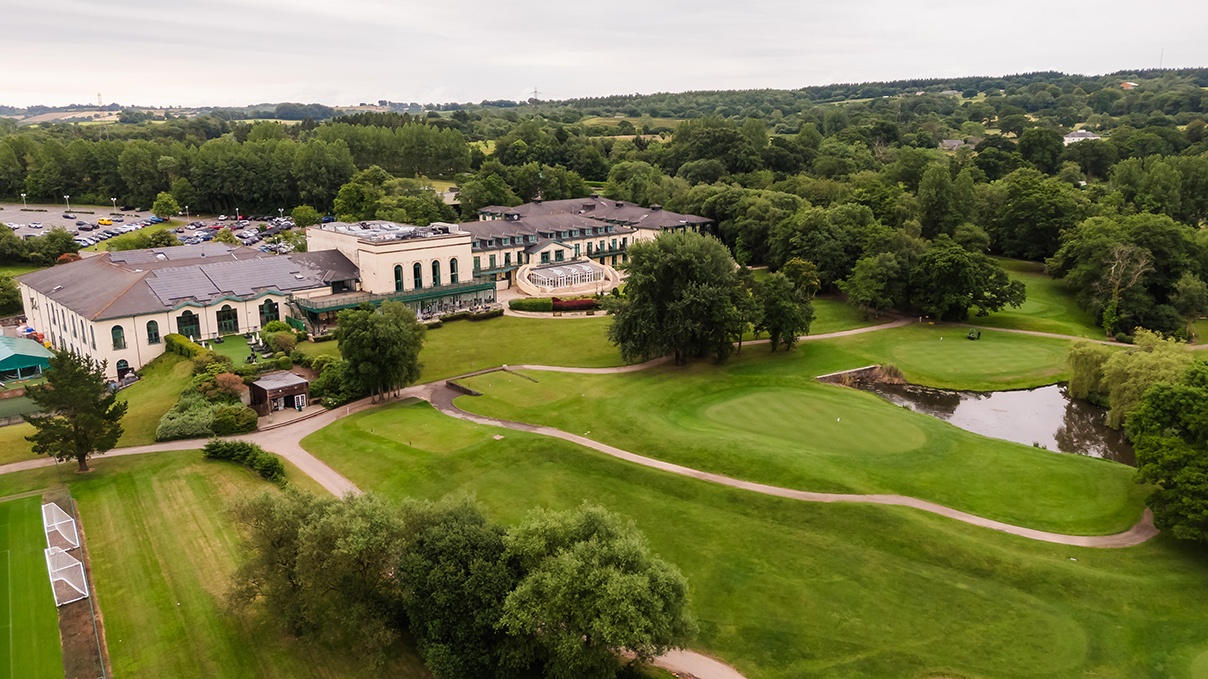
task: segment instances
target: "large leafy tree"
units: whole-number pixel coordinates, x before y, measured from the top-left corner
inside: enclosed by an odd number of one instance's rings
[[[1155,525],[1181,539],[1208,541],[1208,361],[1200,359],[1187,367],[1175,382],[1160,382],[1150,387],[1128,417],[1127,432],[1136,445],[1139,480],[1156,486],[1146,502],[1154,513]]]
[[[335,334],[340,342],[341,352],[347,364],[347,374],[358,392],[371,394],[376,400],[388,392],[404,387],[418,379],[420,372],[419,354],[422,348],[426,328],[416,320],[415,313],[400,302],[383,302],[380,311],[366,305],[353,309],[347,309],[339,312],[339,326]]]
[[[176,216],[182,209],[172,194],[167,192],[160,192],[157,196],[151,210],[156,216],[165,219],[169,219]]]
[[[866,257],[858,261],[850,278],[839,283],[839,287],[847,296],[848,303],[864,312],[867,319],[869,312],[878,315],[882,309],[890,308],[893,304],[893,282],[900,276],[901,268],[896,257],[889,253],[881,253],[875,256]]]
[[[814,311],[811,303],[798,292],[792,281],[783,273],[778,272],[771,275],[759,285],[759,298],[762,309],[761,318],[757,328],[768,333],[772,352],[776,351],[779,344],[783,343],[787,351],[791,351],[799,336],[807,333],[814,317]]]
[[[75,459],[81,472],[88,471],[87,459],[94,454],[103,454],[115,446],[123,431],[120,421],[127,411],[128,405],[117,400],[116,393],[110,391],[105,373],[106,364],[72,352],[56,351],[50,360],[46,383],[27,388],[26,396],[41,410],[38,414],[27,414],[22,417],[35,428],[35,433],[24,438],[32,443],[33,453],[52,455],[60,461]]]
[[[626,652],[645,662],[688,642],[697,628],[687,609],[687,582],[676,567],[651,554],[644,536],[632,525],[602,509],[586,504],[576,510],[564,512],[537,510],[506,536],[507,554],[517,562],[525,575],[505,601],[500,623],[511,635],[531,637],[548,656],[545,675],[554,679],[610,678],[618,672],[617,654]]]
[[[403,506],[404,522],[409,536],[399,569],[410,630],[429,669],[443,679],[492,676],[501,678],[511,676],[530,660],[523,651],[524,644],[517,644],[498,624],[506,597],[515,586],[520,574],[514,560],[508,557],[504,540],[505,530],[487,521],[480,506],[467,497],[445,499],[438,503],[415,501]]]
[[[919,259],[910,276],[913,293],[913,304],[918,308],[942,320],[955,321],[965,320],[969,308],[976,306],[987,312],[1000,310],[1008,305],[1018,307],[1026,300],[1025,285],[1019,281],[1012,281],[996,262],[983,254],[970,252],[958,244],[945,237],[935,241]]]
[[[629,261],[624,265],[628,274],[625,297],[609,298],[605,302],[613,319],[609,332],[609,340],[619,347],[625,360],[635,362],[674,353],[676,364],[685,364],[688,358],[713,352],[722,360],[732,351],[731,334],[738,315],[734,299],[740,294],[735,262],[723,244],[715,238],[690,232],[666,234],[652,241],[634,243],[628,251]]]

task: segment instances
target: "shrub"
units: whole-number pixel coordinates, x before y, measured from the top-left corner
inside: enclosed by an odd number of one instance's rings
[[[310,341],[317,343],[331,341],[337,339],[333,333],[328,333],[330,334],[312,336]]]
[[[283,332],[272,333],[267,339],[269,345],[278,353],[287,353],[291,351],[296,347],[297,339],[293,332]]]
[[[317,372],[320,373],[330,364],[337,359],[331,356],[319,356],[310,361],[310,367]]]
[[[173,333],[165,336],[164,339],[166,351],[172,352],[187,357],[191,358],[204,351],[203,347],[180,334]]]
[[[216,367],[218,372],[231,372],[233,368],[233,362],[231,358],[207,349],[202,349],[202,351],[194,356],[192,360],[194,368],[194,374],[198,375],[210,372],[211,367]]]
[[[219,406],[213,410],[211,427],[214,435],[222,436],[252,432],[256,429],[257,415],[253,409],[240,405],[238,406]]]
[[[480,321],[503,316],[504,312],[503,308],[498,308],[492,310],[469,315],[468,318],[471,321]]]
[[[293,368],[293,363],[291,359],[287,356],[282,356],[275,359],[275,365],[278,370],[289,370]]]
[[[268,334],[280,332],[293,332],[287,322],[276,320],[275,321],[271,321],[264,326],[261,331],[262,334]]]
[[[312,399],[318,398],[322,400],[324,406],[329,409],[342,405],[361,396],[354,388],[351,383],[347,368],[347,362],[339,359],[335,359],[325,366],[320,375],[310,383],[310,391]]]
[[[156,441],[164,441],[197,438],[203,438],[212,436],[213,412],[214,408],[198,394],[199,405],[180,410],[175,408],[164,415],[161,419],[156,432]],[[186,400],[182,397],[181,402],[177,402],[177,408]]]
[[[549,298],[522,298],[509,300],[509,308],[518,311],[545,312],[553,311],[553,300]]]
[[[443,320],[438,320],[427,323],[425,325],[427,329],[435,329],[443,327],[444,323]]]
[[[289,353],[289,357],[293,363],[307,367],[309,367],[311,363],[310,357],[301,351],[296,349]]]
[[[298,331],[294,332],[296,342],[303,342],[307,340],[308,336],[307,332],[303,330]]]
[[[1134,338],[1122,332],[1118,332],[1114,338],[1117,342],[1127,344],[1134,344]]]
[[[266,479],[275,482],[284,481],[284,466],[281,460],[277,456],[265,451],[255,444],[243,441],[224,441],[217,439],[212,439],[202,448],[204,457],[211,459],[229,461],[244,465],[252,469]]]
[[[598,308],[598,302],[594,299],[589,298],[585,299],[564,299],[553,298],[552,302],[553,310],[558,311],[579,311],[594,310]]]

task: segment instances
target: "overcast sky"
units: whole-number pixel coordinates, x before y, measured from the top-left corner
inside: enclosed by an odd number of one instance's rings
[[[1208,67],[1208,4],[1202,0],[1168,0],[1158,3],[1038,1],[988,2],[861,0],[726,0],[662,0],[603,2],[320,0],[45,0],[4,3],[0,55],[0,105],[95,103],[97,97],[127,105],[229,105],[289,101],[346,105],[380,100],[438,102],[528,98],[536,86],[544,99],[700,89],[795,88],[828,83],[971,75],[993,76],[1039,70],[1089,74],[1158,66],[1161,53],[1165,67]]]

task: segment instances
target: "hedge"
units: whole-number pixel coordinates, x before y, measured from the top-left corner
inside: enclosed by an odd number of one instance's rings
[[[331,341],[336,340],[336,336],[332,333],[322,335],[317,335],[311,336],[311,341],[316,343]]]
[[[550,298],[518,298],[509,301],[509,308],[518,311],[543,312],[549,312],[554,309],[553,302]]]
[[[286,322],[278,320],[268,322],[261,330],[261,333],[290,332],[294,331]]]
[[[165,348],[167,351],[191,358],[205,350],[202,346],[190,340],[182,334],[172,333],[164,336]]]
[[[217,439],[211,439],[203,448],[203,454],[206,458],[236,462],[252,469],[266,479],[275,482],[280,482],[284,480],[285,468],[280,458],[265,451],[256,444],[243,441],[224,441]]]
[[[212,417],[212,430],[214,435],[220,436],[247,433],[255,430],[257,425],[258,417],[255,411],[249,407],[240,405],[238,406],[220,406],[214,409]]]
[[[473,313],[466,311],[450,314],[441,317],[440,321],[442,325],[446,322],[458,321],[462,320],[479,321],[498,317],[503,315],[503,309],[499,308],[488,311],[477,313]],[[430,323],[429,328],[434,326]]]
[[[575,299],[563,300],[556,298],[552,298],[553,310],[558,311],[579,311],[594,310],[598,308],[598,302],[594,299]]]

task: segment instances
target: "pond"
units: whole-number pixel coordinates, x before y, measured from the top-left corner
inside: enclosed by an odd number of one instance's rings
[[[907,384],[900,385],[876,383],[860,387],[879,395],[893,403],[939,418],[967,431],[1028,445],[1038,444],[1050,450],[1097,457],[1135,466],[1135,455],[1132,447],[1121,433],[1106,425],[1107,409],[1070,397],[1064,384],[1025,390],[986,392],[951,391]]]

